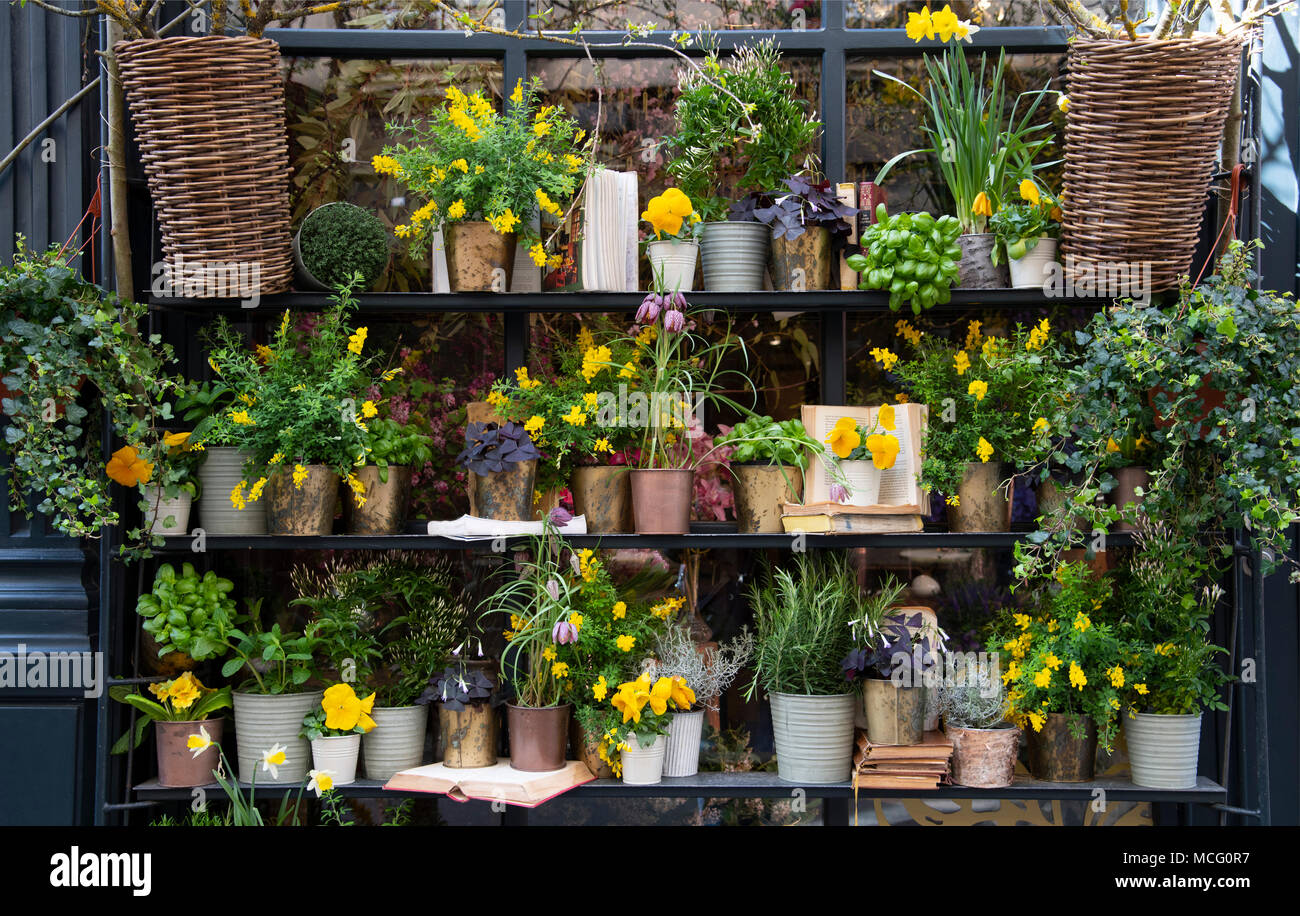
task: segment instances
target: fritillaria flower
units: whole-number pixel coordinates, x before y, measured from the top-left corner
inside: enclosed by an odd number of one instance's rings
[[[665,331],[671,333],[680,333],[683,329],[685,325],[685,317],[681,311],[674,309],[670,309],[664,312],[663,322]]]
[[[661,295],[651,292],[644,298],[636,314],[636,324],[651,325],[658,317],[663,301]]]
[[[578,640],[578,632],[576,627],[566,620],[556,623],[552,630],[552,638],[555,643],[559,645],[565,645],[573,643]]]

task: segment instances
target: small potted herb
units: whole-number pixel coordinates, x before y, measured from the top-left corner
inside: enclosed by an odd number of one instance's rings
[[[730,469],[735,479],[734,493],[738,532],[744,533],[772,533],[782,531],[783,503],[797,503],[802,499],[804,469],[808,450],[822,451],[822,446],[809,436],[799,420],[794,419],[777,422],[769,416],[751,416],[715,439],[715,447],[731,447]]]
[[[404,425],[389,417],[377,417],[363,420],[367,428],[366,463],[353,472],[360,485],[342,502],[346,533],[357,535],[395,535],[403,532],[409,509],[412,477],[416,469],[424,466],[432,457],[433,438],[413,425]],[[365,401],[362,406],[362,414],[378,410],[371,401]]]
[[[355,273],[360,275],[360,291],[371,289],[384,272],[390,259],[389,235],[382,221],[373,213],[347,202],[330,202],[314,209],[303,219],[293,240],[293,251],[297,280],[304,288],[317,291],[329,291],[338,284],[348,281]]]
[[[419,703],[438,703],[439,745],[444,766],[451,768],[467,768],[491,766],[496,763],[497,720],[492,700],[496,684],[482,667],[472,666],[458,658],[428,681],[428,686],[419,699]]]
[[[953,744],[952,774],[955,784],[976,788],[1001,788],[1012,784],[1021,734],[1019,728],[1007,720],[1007,701],[997,668],[972,663],[954,672],[950,681],[946,679],[940,689],[939,708],[943,718],[945,734]]]
[[[182,565],[180,573],[169,563],[159,565],[150,592],[139,596],[135,612],[144,618],[142,637],[146,669],[165,676],[172,676],[193,668],[196,663],[225,655],[228,649],[223,636],[237,618],[235,601],[228,596],[234,587],[232,581],[218,576],[211,569],[200,576],[193,565],[187,562]]]
[[[781,290],[821,290],[831,288],[832,267],[835,262],[833,244],[847,240],[858,211],[839,200],[829,180],[817,181],[806,175],[795,175],[782,180],[789,193],[771,193],[769,205],[754,209],[754,218],[770,227],[772,234],[769,266],[774,287]]]
[[[541,456],[529,433],[523,425],[508,421],[503,424],[474,422],[468,424],[466,432],[466,448],[457,456],[457,464],[474,475],[477,512],[481,517],[509,521],[526,521],[531,519],[537,461]]]
[[[952,286],[957,282],[962,249],[958,241],[962,225],[952,216],[935,217],[927,212],[888,214],[884,202],[876,207],[876,221],[866,231],[862,239],[862,253],[846,258],[847,266],[860,273],[859,289],[888,291],[890,310],[898,311],[906,303],[916,315],[937,304],[942,305],[950,302]]]

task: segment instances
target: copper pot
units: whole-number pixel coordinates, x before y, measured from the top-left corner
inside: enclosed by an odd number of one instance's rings
[[[445,223],[444,234],[449,288],[451,292],[509,292],[516,250],[516,237],[514,233],[500,234],[487,221],[461,221]]]
[[[507,470],[482,475],[473,472],[476,512],[479,517],[505,521],[529,521],[533,520],[534,486],[537,463],[534,459],[510,464]]]
[[[975,788],[1000,788],[1010,786],[1013,781],[1021,730],[1013,726],[987,729],[965,728],[945,724],[945,733],[953,744],[952,779],[958,785]]]
[[[470,768],[491,766],[497,762],[496,747],[496,714],[490,703],[485,700],[471,703],[460,710],[452,710],[443,705],[439,705],[439,744],[442,754],[442,763],[449,768]]]
[[[563,768],[566,760],[569,718],[572,710],[571,704],[539,708],[508,705],[507,710],[512,768],[526,772],[546,772]]]
[[[1029,770],[1036,779],[1052,782],[1087,782],[1093,780],[1097,745],[1097,731],[1095,722],[1086,716],[1049,713],[1041,731],[1030,728],[1025,732]],[[1070,727],[1071,720],[1078,720],[1083,726],[1084,737],[1079,738],[1072,733]]]
[[[154,725],[157,748],[158,778],[160,786],[175,787],[204,786],[215,782],[212,773],[219,767],[220,757],[216,746],[210,746],[196,755],[186,746],[189,736],[199,734],[200,728],[205,729],[213,743],[219,743],[223,737],[224,718],[218,717],[204,720],[174,722],[156,721]]]
[[[629,470],[626,466],[575,467],[571,480],[571,489],[574,501],[575,514],[585,516],[588,533],[625,533],[632,530],[631,496]]]
[[[637,469],[629,472],[636,534],[684,535],[688,533],[693,490],[694,471],[690,469]]]
[[[1140,486],[1144,492],[1150,488],[1150,476],[1147,468],[1143,466],[1129,466],[1115,469],[1116,486],[1108,495],[1108,500],[1111,504],[1121,508],[1131,505],[1141,508],[1142,500],[1135,492]],[[1113,530],[1119,532],[1134,531],[1136,526],[1124,521],[1114,523]]]
[[[795,239],[772,236],[769,260],[769,267],[774,287],[779,290],[803,291],[830,289],[832,261],[832,242],[830,230],[822,225],[808,228]]]
[[[346,532],[351,535],[396,535],[404,532],[409,506],[413,470],[409,467],[388,466],[385,476],[377,465],[367,465],[356,470],[355,474],[364,488],[364,504],[358,507],[352,492],[345,493],[343,500],[343,514]]]
[[[339,475],[327,466],[313,465],[307,467],[307,476],[299,487],[294,484],[291,470],[283,469],[276,471],[269,477],[264,494],[267,501],[267,533],[273,535],[310,536],[322,536],[331,534],[338,495]]]

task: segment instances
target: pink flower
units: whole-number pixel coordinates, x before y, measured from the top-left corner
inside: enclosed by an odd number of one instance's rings
[[[551,636],[554,642],[559,645],[565,645],[573,643],[578,640],[578,632],[576,628],[567,621],[559,621],[554,625]]]
[[[673,333],[680,333],[683,329],[685,325],[685,318],[681,311],[674,309],[670,309],[664,312],[663,326],[666,332]]]
[[[831,501],[838,503],[843,503],[848,500],[849,495],[845,487],[839,483],[832,483],[829,488],[829,494]]]
[[[558,506],[550,512],[550,523],[558,527],[561,527],[570,523],[573,519],[573,515],[561,506]]]
[[[636,314],[636,323],[648,325],[655,321],[659,314],[662,303],[662,297],[656,293],[650,293],[643,300]]]

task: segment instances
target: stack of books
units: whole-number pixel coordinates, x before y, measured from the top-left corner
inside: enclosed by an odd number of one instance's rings
[[[854,784],[857,790],[882,789],[906,789],[929,790],[950,782],[950,760],[953,750],[952,742],[940,731],[926,732],[921,744],[905,746],[871,744],[865,731],[859,730],[856,735]]]

